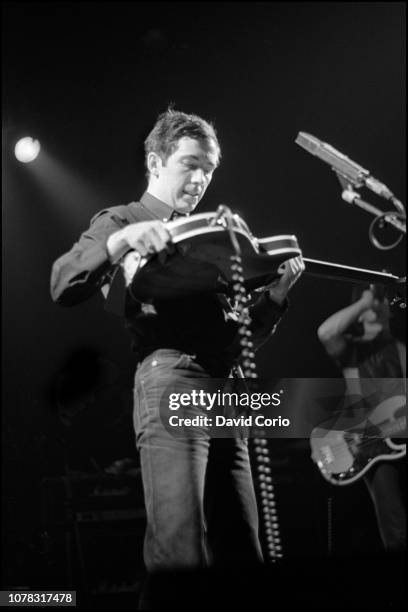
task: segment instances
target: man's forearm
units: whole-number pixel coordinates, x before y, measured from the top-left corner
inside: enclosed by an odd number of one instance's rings
[[[359,317],[367,308],[366,304],[360,300],[335,313],[322,323],[318,330],[318,336],[323,341],[335,337],[343,335],[346,331]]]
[[[103,283],[103,279],[111,267],[106,248],[98,244],[96,244],[85,250],[74,248],[69,252],[60,257],[54,264],[52,268],[50,289],[52,298],[55,302],[69,306],[83,301],[88,298],[99,289]]]
[[[108,254],[111,263],[116,263],[130,248],[123,229],[120,229],[109,236],[106,243],[106,247]]]
[[[71,250],[56,260],[52,268],[50,288],[52,299],[59,304],[70,306],[81,302],[89,298],[102,286],[107,275],[113,266],[107,247],[107,241],[110,235],[118,231],[118,226],[108,216],[102,216],[85,232],[81,236],[77,243],[75,243]]]

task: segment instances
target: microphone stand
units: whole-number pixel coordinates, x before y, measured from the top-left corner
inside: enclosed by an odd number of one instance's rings
[[[376,247],[380,249],[385,250],[395,247],[402,239],[404,234],[406,234],[405,211],[403,204],[394,198],[392,200],[397,208],[400,212],[394,213],[390,211],[385,213],[371,204],[361,199],[359,195],[353,188],[351,184],[347,178],[339,173],[335,172],[338,179],[342,187],[342,199],[351,204],[355,204],[375,216],[375,218],[370,226],[369,235],[371,240]],[[373,234],[373,227],[377,220],[387,223],[397,229],[402,234],[395,243],[389,246],[385,246],[380,244]],[[406,309],[406,297],[396,292],[390,302],[391,307],[397,305],[402,309]],[[406,276],[397,280],[401,287],[406,284]]]
[[[371,204],[361,199],[358,193],[353,188],[347,179],[337,172],[335,173],[342,187],[342,199],[351,204],[355,204],[373,215],[377,218],[382,218],[387,223],[397,229],[401,234],[406,234],[405,211],[401,203],[402,211],[397,213],[389,212],[384,212]],[[402,239],[402,235],[401,236],[396,244]]]

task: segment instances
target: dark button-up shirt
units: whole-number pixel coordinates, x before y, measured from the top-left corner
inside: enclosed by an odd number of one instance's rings
[[[61,256],[53,265],[51,281],[51,293],[53,300],[62,305],[69,306],[82,302],[103,288],[109,286],[107,297],[107,309],[121,309],[133,337],[133,346],[140,360],[156,348],[173,348],[198,355],[204,363],[223,363],[230,366],[239,353],[238,325],[233,312],[229,312],[224,298],[218,294],[210,293],[168,300],[151,300],[148,305],[135,300],[127,290],[119,261],[114,263],[110,259],[106,245],[109,236],[128,224],[157,219],[166,222],[174,217],[174,209],[146,192],[139,201],[123,206],[117,206],[103,210],[92,219],[89,229],[83,233],[69,252]],[[287,306],[287,302],[280,306],[273,302],[267,294],[263,294],[250,308],[254,346],[259,347],[273,332]]]

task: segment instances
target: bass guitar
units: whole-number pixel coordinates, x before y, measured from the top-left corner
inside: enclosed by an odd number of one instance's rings
[[[333,485],[347,485],[359,480],[376,462],[395,460],[406,455],[406,444],[391,439],[406,436],[406,395],[395,395],[384,400],[367,413],[367,409],[359,406],[343,411],[339,417],[335,417],[321,424],[312,430],[310,441],[313,459],[325,479]]]

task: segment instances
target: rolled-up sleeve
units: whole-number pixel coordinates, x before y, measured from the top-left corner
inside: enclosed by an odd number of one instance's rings
[[[80,303],[95,294],[109,279],[114,266],[110,260],[106,245],[107,240],[110,235],[128,223],[121,215],[113,213],[111,209],[106,209],[97,214],[91,221],[89,229],[82,234],[70,251],[58,258],[52,266],[50,291],[53,301],[64,306],[70,306]]]

